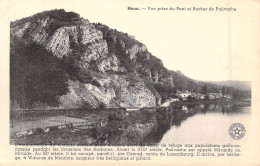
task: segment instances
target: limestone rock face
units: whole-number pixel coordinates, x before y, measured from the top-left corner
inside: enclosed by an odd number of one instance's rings
[[[112,79],[115,80],[117,88],[117,96],[119,105],[126,108],[137,107],[152,107],[156,106],[156,98],[154,94],[145,86],[144,82],[132,79],[130,79],[126,77],[117,77],[113,76]]]
[[[108,55],[108,50],[106,41],[102,40],[97,43],[94,43],[88,47],[87,48],[83,56],[82,55],[82,60],[88,63],[90,63],[93,59],[94,61],[102,57],[105,57],[107,53]]]
[[[63,108],[96,108],[100,107],[101,103],[106,104],[104,105],[109,105],[110,101],[115,97],[115,91],[111,88],[109,88],[97,87],[91,84],[84,84],[78,81],[69,81],[69,89],[71,91],[67,94],[60,97],[60,101],[62,109]]]
[[[31,35],[33,39],[33,41],[35,41],[37,43],[44,45],[47,40],[48,34],[44,29],[48,24],[49,26],[49,17],[45,18],[47,19],[41,19],[43,20],[39,19],[38,22],[39,24],[37,25]]]
[[[156,106],[156,101],[155,97],[150,90],[145,87],[144,85],[137,84],[133,87],[130,87],[122,86],[121,91],[121,100],[120,105],[123,107],[152,107]]]
[[[47,46],[47,49],[53,52],[56,56],[61,58],[62,57],[65,55],[67,55],[70,50],[70,41],[69,34],[71,33],[75,33],[73,34],[78,35],[75,32],[76,27],[74,26],[72,27],[64,27],[59,29],[55,32]]]
[[[97,65],[98,69],[103,72],[111,70],[115,71],[119,71],[120,69],[119,64],[120,62],[118,58],[114,55],[107,57],[101,60]]]
[[[97,87],[91,84],[84,84],[77,81],[70,81],[69,85],[70,92],[67,94],[60,97],[60,102],[63,108],[80,108],[84,107],[91,108],[98,108],[103,102],[108,108],[113,99],[117,102],[120,107],[128,108],[139,107],[152,107],[156,106],[156,102],[158,102],[160,95],[156,96],[145,86],[143,82],[133,81],[129,80],[126,76],[111,75],[110,78],[104,79],[99,80],[101,87]]]
[[[105,33],[87,20],[76,16],[68,17],[64,18],[64,11],[51,11],[49,15],[45,13],[41,13],[39,17],[35,16],[11,23],[11,37],[19,38],[28,44],[34,42],[42,46],[60,60],[70,57],[76,61],[74,65],[80,68],[78,73],[74,76],[70,73],[67,80],[69,92],[65,95],[59,97],[60,108],[97,108],[103,105],[109,106],[113,103],[121,107],[152,107],[159,103],[161,99],[159,94],[146,87],[144,78],[132,78],[131,74],[135,73],[136,77],[139,76],[134,66],[138,53],[142,53],[142,55],[146,55],[146,59],[150,60],[150,53],[148,53],[146,46],[139,42],[136,42],[134,37],[120,34],[118,32],[114,34]],[[146,74],[148,79],[152,79],[153,75],[150,68],[145,68],[145,64],[139,63],[141,68]],[[128,59],[132,60],[133,64],[127,64]],[[89,71],[84,73],[80,71]],[[158,82],[158,73],[156,79]],[[107,35],[105,39],[103,35]],[[115,47],[111,49],[113,44]],[[130,67],[134,70],[129,70]]]
[[[74,48],[72,48],[76,46],[84,50],[81,58],[83,62],[89,63],[93,60],[97,60],[98,58],[106,56],[108,53],[107,43],[103,38],[102,32],[96,29],[93,24],[89,23],[89,20],[82,19],[76,23],[63,26],[60,27],[50,34],[51,33],[46,31],[52,27],[50,26],[58,22],[53,19],[49,19],[49,17],[42,19],[38,19],[35,23],[27,22],[22,24],[11,28],[11,35],[21,38],[25,38],[25,34],[27,30],[26,36],[28,36],[26,40],[30,40],[45,46],[46,49],[50,51],[55,55],[60,58],[64,56],[68,56],[69,54]]]
[[[95,29],[94,25],[90,23],[87,21],[84,26],[80,26],[80,30],[82,33],[82,37],[81,35],[82,40],[81,42],[82,44],[95,43],[95,41],[99,41],[103,39],[103,36],[101,32]]]
[[[13,34],[13,35],[18,37],[21,38],[24,34],[25,30],[29,28],[27,27],[29,27],[31,23],[30,22],[26,22],[25,24],[17,26],[13,28],[11,28],[11,34]]]
[[[55,55],[59,57],[63,57],[64,55],[68,55],[69,51],[74,48],[70,48],[71,42],[75,43],[76,45],[83,44],[80,46],[86,46],[86,49],[83,57],[86,62],[90,62],[91,60],[95,60],[99,58],[100,57],[105,56],[108,52],[107,47],[107,43],[102,39],[103,37],[101,32],[96,30],[92,25],[87,24],[87,25],[74,26],[68,27],[63,27],[57,30],[51,39],[47,46],[47,49],[51,50]]]

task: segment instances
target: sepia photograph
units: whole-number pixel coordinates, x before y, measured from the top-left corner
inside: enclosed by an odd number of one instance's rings
[[[242,119],[250,116],[251,96],[251,86],[249,81],[239,80],[223,80],[209,81],[197,80],[187,76],[179,70],[172,70],[165,67],[161,59],[148,50],[147,46],[135,38],[134,34],[119,31],[101,23],[92,23],[77,13],[60,9],[56,9],[48,11],[44,11],[28,17],[10,22],[10,139],[10,144],[29,145],[139,145],[157,144],[163,141],[177,141],[183,139],[183,134],[187,139],[210,140],[216,141],[215,136],[216,130],[208,130],[220,123],[224,126],[224,122],[230,124],[230,119],[238,116]],[[185,63],[189,64],[192,58],[187,58]],[[224,141],[228,133],[222,133]],[[210,128],[203,130],[203,126]],[[137,30],[139,25],[135,25]],[[218,51],[210,50],[214,53]]]

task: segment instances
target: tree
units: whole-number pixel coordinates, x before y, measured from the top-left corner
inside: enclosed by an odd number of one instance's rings
[[[231,91],[229,87],[226,87],[226,94],[231,94]]]
[[[10,48],[10,95],[11,99],[19,102],[20,103],[27,103],[31,104],[35,102],[41,102],[53,106],[58,104],[58,97],[67,93],[68,89],[66,72],[63,69],[59,59],[45,49],[43,46],[33,43],[26,44],[18,38],[12,38]]]
[[[205,97],[205,100],[209,100],[209,96],[207,94]]]
[[[208,91],[208,89],[206,85],[202,87],[202,91],[201,92],[202,94],[206,94]]]
[[[224,86],[221,88],[221,94],[224,95],[226,94],[226,90]]]
[[[191,101],[192,100],[192,96],[190,94],[187,98],[188,101]]]

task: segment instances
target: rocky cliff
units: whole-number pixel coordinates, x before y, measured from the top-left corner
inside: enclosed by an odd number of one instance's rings
[[[87,20],[79,17],[78,14],[61,10],[54,10],[37,14],[31,17],[25,18],[11,23],[11,42],[14,46],[10,48],[16,52],[13,56],[13,61],[17,60],[16,56],[22,57],[28,55],[20,55],[15,49],[20,46],[19,42],[29,47],[29,55],[31,52],[32,43],[41,46],[57,58],[57,62],[61,63],[66,73],[65,80],[67,87],[67,91],[54,97],[59,101],[56,105],[61,108],[80,108],[85,107],[89,108],[108,107],[151,107],[160,104],[161,97],[156,90],[151,87],[146,87],[144,80],[128,71],[121,62],[116,54],[108,49],[108,41],[104,38],[103,33]],[[147,47],[143,46],[133,45],[130,47],[125,45],[124,41],[118,41],[122,48],[131,60],[136,59],[136,55],[140,52],[145,52]],[[41,93],[34,91],[20,91],[16,89],[11,92],[14,97],[16,93]],[[33,99],[24,97],[25,98],[15,98],[14,100],[28,100],[35,107]],[[32,57],[38,58],[34,51]],[[12,82],[17,82],[14,76]],[[28,107],[28,104],[25,106],[21,104],[22,107]],[[15,68],[14,62],[11,67]],[[52,79],[51,77],[44,79]],[[41,75],[36,76],[41,78]],[[24,103],[24,101],[17,102]]]
[[[167,70],[163,65],[162,61],[151,54],[143,43],[139,42],[133,36],[118,31],[100,23],[96,24],[92,24],[86,19],[80,17],[77,13],[60,10],[52,10],[39,13],[29,17],[11,22],[10,28],[11,38],[10,58],[11,64],[11,100],[25,108],[37,108],[37,103],[42,103],[61,108],[78,108],[123,107],[127,108],[132,107],[152,107],[160,104],[162,100],[166,100],[178,89],[200,90],[196,82],[176,72]]]

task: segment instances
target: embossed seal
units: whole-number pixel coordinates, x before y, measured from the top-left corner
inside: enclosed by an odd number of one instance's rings
[[[233,123],[229,128],[229,134],[231,137],[232,138],[237,140],[243,138],[246,132],[246,130],[244,126],[240,123]]]

